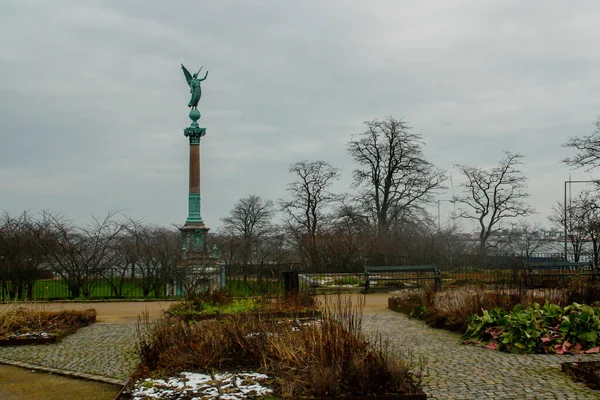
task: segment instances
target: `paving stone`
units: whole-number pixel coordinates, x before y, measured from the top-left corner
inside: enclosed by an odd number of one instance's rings
[[[90,375],[110,378],[120,381],[127,380],[136,367],[138,361],[135,352],[135,341],[136,323],[95,323],[80,329],[74,334],[68,336],[58,343],[41,345],[28,345],[0,347],[0,360],[4,360],[38,366],[48,367],[70,373],[74,376],[81,376]]]
[[[600,361],[600,354],[580,355],[519,355],[503,353],[474,346],[461,345],[460,335],[440,329],[430,328],[422,321],[407,318],[404,314],[388,310],[377,314],[364,314],[363,321],[365,332],[382,334],[389,339],[396,352],[406,356],[407,351],[411,352],[414,359],[423,358],[426,369],[423,381],[425,393],[432,399],[517,399],[527,398],[548,399],[600,399],[600,392],[589,389],[581,383],[575,382],[560,370],[560,363],[572,361]]]
[[[572,380],[560,371],[560,362],[575,361],[600,361],[600,354],[582,355],[514,355],[461,344],[460,335],[443,330],[428,327],[421,321],[409,319],[403,314],[389,310],[376,314],[367,314],[362,317],[366,333],[380,333],[389,338],[396,354],[403,358],[423,359],[425,373],[423,383],[429,398],[438,399],[600,399],[600,393]],[[0,347],[0,359],[20,363],[27,366],[35,365],[83,375],[101,377],[121,382],[127,379],[133,371],[138,361],[135,350],[136,323],[95,323],[55,344],[23,346]]]

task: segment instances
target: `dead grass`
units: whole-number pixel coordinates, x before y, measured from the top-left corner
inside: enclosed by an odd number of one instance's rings
[[[226,319],[188,322],[170,316],[152,324],[147,316],[140,318],[138,326],[138,349],[142,361],[135,377],[166,377],[184,371],[219,371],[251,370],[267,374],[273,377],[271,384],[277,395],[285,397],[352,395],[372,395],[388,393],[411,393],[420,392],[421,372],[410,372],[408,358],[390,357],[390,346],[380,335],[368,341],[362,333],[362,304],[353,304],[349,298],[338,297],[324,306],[322,319],[318,321],[274,320],[259,314],[239,314]]]
[[[0,339],[6,339],[15,334],[20,334],[41,332],[45,332],[51,336],[60,334],[66,330],[76,326],[86,325],[95,321],[96,317],[96,311],[92,309],[77,311],[73,310],[51,311],[45,311],[41,307],[34,304],[25,305],[15,303],[9,307],[3,308],[0,312]]]

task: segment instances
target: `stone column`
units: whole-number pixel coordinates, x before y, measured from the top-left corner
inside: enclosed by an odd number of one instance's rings
[[[188,205],[188,216],[186,220],[186,225],[195,224],[202,224],[203,222],[201,215],[201,201],[200,178],[200,136],[196,137],[190,135],[190,148],[189,152],[190,156],[189,161],[189,182]],[[202,137],[205,133],[205,129],[202,128]]]
[[[188,216],[185,224],[180,230],[183,236],[183,252],[184,258],[191,258],[206,257],[208,251],[206,237],[209,230],[204,224],[201,214],[200,165],[200,143],[201,139],[206,133],[206,129],[199,127],[197,122],[200,117],[200,112],[196,109],[192,109],[189,114],[192,121],[191,126],[184,130],[184,135],[189,138],[190,151],[189,149],[189,168]]]

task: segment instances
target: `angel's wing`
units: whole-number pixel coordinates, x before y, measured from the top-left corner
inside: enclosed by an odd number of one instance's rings
[[[181,64],[182,69],[185,76],[186,80],[189,86],[191,84],[192,76],[188,70]]]

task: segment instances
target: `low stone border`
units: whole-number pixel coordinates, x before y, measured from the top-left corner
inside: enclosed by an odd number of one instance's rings
[[[591,363],[598,364],[598,362],[569,362],[561,364],[561,370],[565,373],[572,375],[576,379],[574,380],[582,381],[589,387],[596,390],[600,388],[600,377],[593,373],[588,372],[581,368],[580,369],[580,364],[586,364]]]

